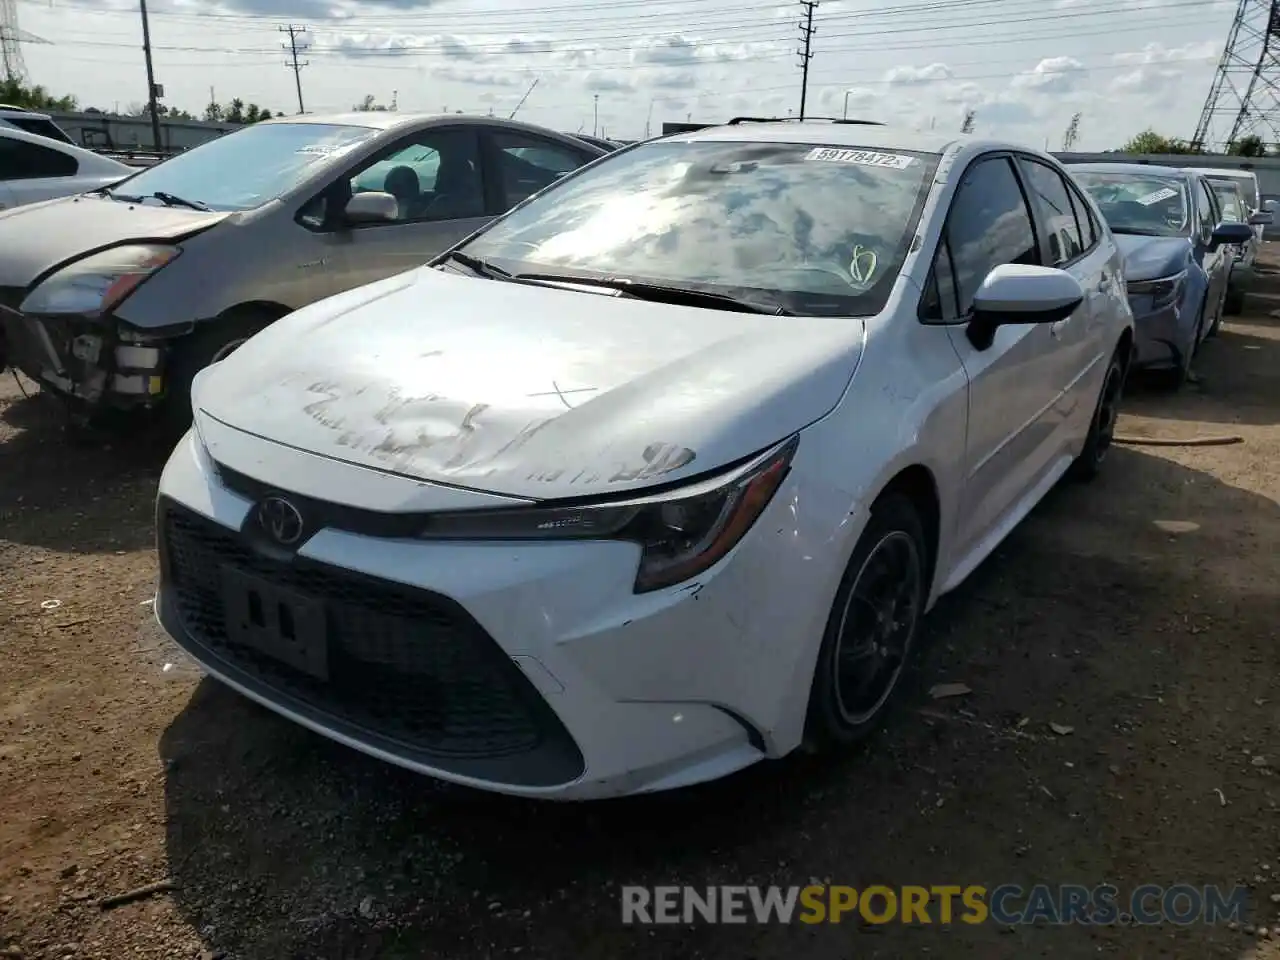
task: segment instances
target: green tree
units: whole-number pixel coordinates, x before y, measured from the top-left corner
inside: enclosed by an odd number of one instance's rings
[[[1120,152],[1127,153],[1150,154],[1187,154],[1194,153],[1189,144],[1184,140],[1167,138],[1148,128],[1134,137],[1121,147]]]
[[[371,94],[367,94],[363,99],[361,103],[353,106],[354,110],[360,112],[384,112],[388,110],[387,106],[376,103],[375,96]]]
[[[204,107],[203,118],[205,121],[212,122],[220,121],[223,117],[223,106],[215,101],[212,101]]]
[[[1229,155],[1248,157],[1261,157],[1266,155],[1266,148],[1261,138],[1256,135],[1248,135],[1230,144],[1227,151]]]
[[[245,103],[239,98],[234,98],[224,112],[223,117],[225,121],[230,123],[241,124],[245,122]]]
[[[0,79],[0,102],[30,109],[57,112],[75,112],[77,108],[77,99],[73,96],[54,97],[41,85],[27,86],[21,83],[15,78]]]

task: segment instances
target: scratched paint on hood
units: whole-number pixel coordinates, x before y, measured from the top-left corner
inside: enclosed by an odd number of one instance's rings
[[[772,444],[830,411],[848,383],[863,341],[861,320],[776,317],[648,303],[639,300],[461,277],[423,269],[412,280],[322,302],[276,323],[210,370],[199,382],[195,401],[208,414],[233,427],[308,451],[408,476],[512,495],[550,498],[627,490],[716,468]]]

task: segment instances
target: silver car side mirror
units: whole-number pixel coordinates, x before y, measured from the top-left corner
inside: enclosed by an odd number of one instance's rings
[[[399,215],[399,204],[396,198],[389,193],[372,191],[357,193],[349,200],[344,211],[344,218],[348,223],[359,224],[396,221]]]

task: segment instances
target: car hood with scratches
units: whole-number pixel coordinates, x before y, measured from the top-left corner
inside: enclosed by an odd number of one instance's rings
[[[101,249],[131,242],[174,242],[212,226],[227,217],[226,213],[201,211],[155,204],[128,203],[93,194],[86,194],[16,207],[0,213],[0,287],[25,288],[50,270]]]
[[[316,454],[411,477],[512,496],[545,499],[613,494],[703,474],[778,442],[831,411],[847,387],[861,354],[865,327],[861,319],[781,317],[652,303],[613,295],[482,279],[422,268],[314,304],[273,325],[197,378],[193,393],[196,410],[233,428]]]
[[[1191,248],[1190,240],[1183,237],[1165,237],[1116,234],[1115,240],[1123,255],[1125,279],[1130,282],[1143,281],[1165,277],[1178,273],[1187,267]]]

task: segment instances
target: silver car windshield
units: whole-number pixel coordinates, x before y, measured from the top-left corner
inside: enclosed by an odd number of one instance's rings
[[[1190,230],[1189,208],[1185,184],[1179,179],[1142,174],[1085,172],[1073,167],[1072,176],[1097,202],[1105,219],[1114,233],[1172,237],[1189,235]]]
[[[704,141],[657,141],[615,154],[547,189],[474,238],[462,249],[511,273],[630,280],[767,300],[799,315],[870,315],[882,309],[904,260],[937,164],[937,154],[870,148],[783,143]]]
[[[217,211],[236,211],[253,209],[284,194],[315,166],[373,137],[378,131],[368,127],[300,122],[256,124],[207,142],[147,169],[112,188],[120,196],[150,198],[160,194],[197,203]]]

